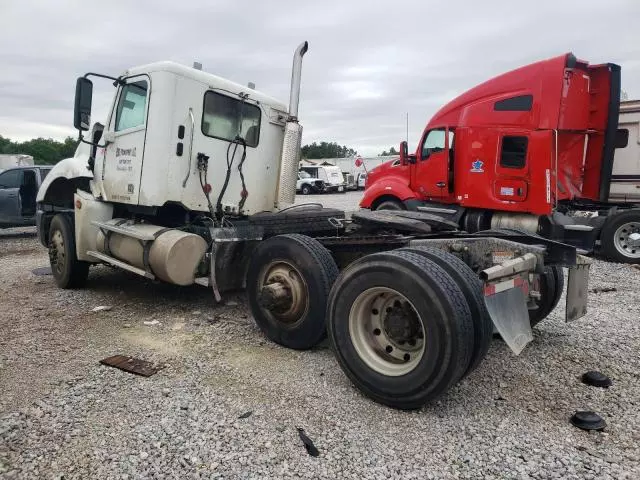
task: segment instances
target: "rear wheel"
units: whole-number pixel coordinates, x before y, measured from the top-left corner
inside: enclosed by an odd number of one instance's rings
[[[418,254],[432,261],[448,272],[461,289],[467,300],[473,320],[474,344],[470,364],[464,376],[469,374],[478,367],[488,352],[493,336],[493,323],[484,302],[483,284],[478,275],[462,260],[452,254],[436,248],[419,246],[404,248],[400,250]]]
[[[84,286],[88,277],[89,263],[78,260],[76,254],[75,237],[73,224],[69,216],[62,214],[58,214],[53,217],[49,230],[49,238],[48,245],[50,262],[53,276],[58,286],[64,289],[79,288]]]
[[[561,266],[547,266],[542,274],[538,275],[538,289],[540,297],[536,302],[535,306],[529,308],[530,325],[533,327],[546,318],[555,308],[559,302],[564,288],[564,273]]]
[[[418,408],[445,392],[462,377],[469,367],[474,342],[471,312],[462,290],[445,270],[422,255],[405,251],[394,251],[369,255],[355,262],[342,272],[331,291],[327,315],[327,327],[330,341],[342,370],[362,392],[376,401],[395,408],[408,409]]]
[[[307,349],[313,347],[326,337],[326,324],[325,317],[328,295],[339,270],[329,252],[315,239],[299,234],[275,236],[261,242],[252,255],[247,274],[247,291],[252,314],[257,324],[270,340],[287,347],[297,349]]]
[[[600,238],[603,252],[605,257],[610,260],[622,263],[640,263],[640,210],[634,209],[615,214],[606,220],[601,232]]]
[[[375,210],[405,210],[405,208],[403,204],[398,200],[392,199],[386,199],[388,200],[384,200],[376,206]]]

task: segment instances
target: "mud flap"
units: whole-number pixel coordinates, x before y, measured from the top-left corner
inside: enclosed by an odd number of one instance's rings
[[[573,321],[583,316],[587,313],[588,293],[588,284],[590,264],[590,260],[587,259],[588,262],[578,262],[578,264],[569,268],[569,278],[567,287],[566,304],[566,316],[565,318],[567,322]]]
[[[528,288],[528,283],[518,277],[517,279],[486,286],[484,299],[488,311],[495,327],[505,342],[515,354],[519,355],[526,345],[533,340],[526,298],[523,288]]]

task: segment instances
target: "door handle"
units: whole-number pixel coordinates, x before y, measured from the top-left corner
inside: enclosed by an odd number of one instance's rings
[[[440,182],[436,183],[436,185],[438,188],[443,188],[447,185],[446,184],[445,182]]]
[[[190,141],[189,145],[188,164],[188,170],[184,179],[182,183],[182,187],[185,188],[191,172],[191,162],[193,143],[194,134],[195,122],[192,110],[190,107],[188,112],[190,123]]]

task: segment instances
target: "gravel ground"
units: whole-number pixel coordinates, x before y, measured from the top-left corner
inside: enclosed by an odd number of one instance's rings
[[[216,306],[207,288],[182,288],[148,281],[104,267],[93,268],[87,290],[67,291],[56,289],[51,276],[35,276],[30,270],[47,264],[47,254],[34,237],[23,231],[0,231],[0,474],[4,478],[330,478],[640,478],[640,355],[640,271],[628,266],[596,261],[592,268],[591,287],[617,287],[617,291],[590,294],[589,315],[573,324],[564,324],[561,307],[535,330],[535,341],[516,358],[501,341],[495,341],[483,365],[440,400],[416,412],[395,411],[367,400],[347,381],[326,345],[307,352],[290,351],[268,342],[253,323],[242,292],[229,296],[225,306]],[[116,354],[133,355],[165,366],[155,376],[144,378],[99,365],[98,360]],[[567,420],[575,410],[595,409],[609,424],[603,433],[588,433],[572,427]],[[579,375],[594,368],[611,376],[614,385],[606,391],[580,384]],[[303,199],[356,207],[358,192]],[[308,456],[295,428],[302,426],[321,452],[319,458]],[[112,306],[111,311],[91,312],[98,305]],[[158,320],[161,324],[147,327],[144,321]]]

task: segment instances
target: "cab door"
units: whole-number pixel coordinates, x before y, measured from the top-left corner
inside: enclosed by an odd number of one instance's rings
[[[12,225],[20,222],[22,215],[21,209],[20,188],[22,184],[23,172],[19,169],[10,170],[0,173],[0,224],[5,225]]]
[[[111,117],[108,130],[104,137],[108,141],[105,150],[105,157],[103,175],[103,187],[108,201],[132,204],[137,204],[139,199],[139,190],[144,153],[148,107],[150,95],[150,79],[145,75],[126,78],[126,84],[121,87],[115,109]]]
[[[451,197],[453,190],[453,178],[450,174],[453,170],[453,153],[454,131],[444,128],[437,128],[426,132],[417,155],[416,163],[412,169],[411,187],[425,198],[441,200]]]

